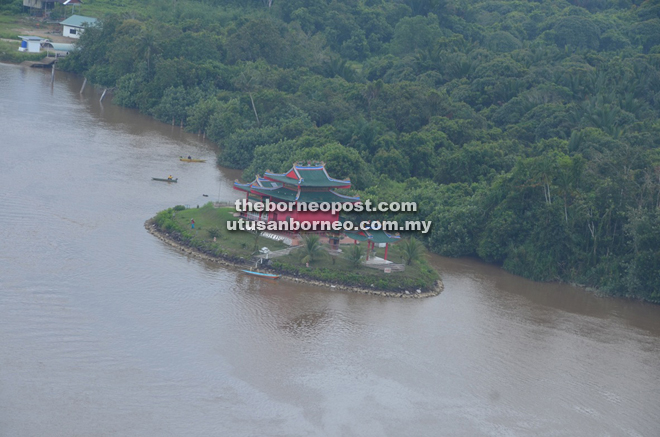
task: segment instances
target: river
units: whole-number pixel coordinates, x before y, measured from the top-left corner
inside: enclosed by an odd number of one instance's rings
[[[476,436],[660,436],[660,306],[617,299],[604,299],[568,285],[533,283],[476,261],[432,256],[431,261],[444,276],[445,291],[429,299],[391,299],[346,293],[288,282],[265,282],[182,254],[146,232],[142,223],[160,210],[178,204],[196,206],[211,200],[235,199],[231,184],[241,173],[216,167],[214,147],[203,139],[106,101],[99,104],[100,90],[89,87],[80,95],[81,79],[58,71],[53,87],[48,72],[0,63],[0,436]],[[207,158],[203,165],[179,162],[179,155]],[[150,181],[171,174],[180,179],[178,185]]]

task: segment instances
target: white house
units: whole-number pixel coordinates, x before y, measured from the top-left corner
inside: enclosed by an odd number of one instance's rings
[[[84,29],[83,28],[84,24],[92,25],[96,24],[97,20],[96,18],[88,17],[77,15],[73,15],[60,23],[63,27],[63,36],[73,38],[79,38]]]

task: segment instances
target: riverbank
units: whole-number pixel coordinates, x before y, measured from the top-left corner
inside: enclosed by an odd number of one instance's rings
[[[46,53],[30,53],[17,51],[20,45],[20,41],[16,41],[0,40],[0,63],[19,64],[25,61],[38,61],[42,59],[46,56]]]
[[[260,270],[281,275],[283,279],[337,290],[388,297],[407,298],[422,298],[436,296],[444,289],[444,285],[439,275],[435,274],[436,279],[426,287],[418,288],[411,287],[397,291],[382,289],[374,284],[381,283],[383,279],[370,281],[374,283],[367,286],[349,282],[351,275],[349,271],[342,275],[343,280],[327,281],[314,278],[312,272],[319,272],[318,268],[313,269],[307,274],[299,269],[294,269],[286,264],[283,268],[275,268],[268,266],[261,266]],[[169,230],[158,225],[156,218],[145,221],[145,227],[148,232],[167,244],[187,254],[197,258],[231,267],[248,268],[253,267],[254,261],[251,256],[236,255],[211,243],[191,238],[169,224]],[[406,283],[405,278],[397,278],[389,276],[393,284]],[[227,246],[229,238],[223,237],[220,241]],[[360,274],[360,278],[369,277]],[[196,220],[198,224],[199,231],[199,220]],[[296,272],[291,274],[291,270]],[[394,275],[399,273],[390,273]]]

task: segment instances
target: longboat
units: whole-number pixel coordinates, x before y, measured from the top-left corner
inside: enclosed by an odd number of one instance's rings
[[[280,278],[281,275],[272,274],[268,273],[264,273],[247,270],[241,270],[244,272],[251,275],[268,279],[276,279]]]
[[[156,181],[160,181],[169,182],[177,183],[178,179],[178,178],[169,179],[167,178],[158,178],[152,177],[152,180]]]
[[[180,161],[187,162],[198,162],[202,163],[207,161],[204,159],[196,159],[180,158]]]

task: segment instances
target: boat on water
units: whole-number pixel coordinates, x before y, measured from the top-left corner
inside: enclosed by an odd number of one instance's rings
[[[268,273],[264,273],[247,270],[241,270],[244,272],[251,275],[268,279],[276,279],[280,278],[280,275],[272,274]]]
[[[185,158],[181,157],[180,160],[180,161],[187,162],[206,162],[206,160],[204,159],[199,159]]]
[[[177,183],[178,179],[179,178],[168,179],[170,178],[157,178],[153,177],[152,180],[156,181],[160,181],[169,182]]]

